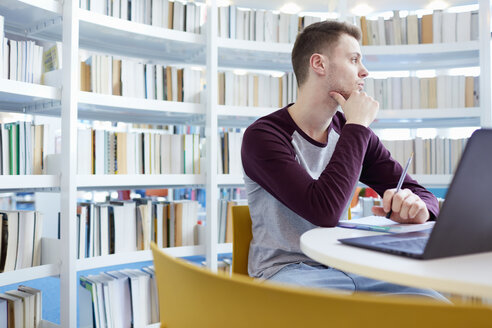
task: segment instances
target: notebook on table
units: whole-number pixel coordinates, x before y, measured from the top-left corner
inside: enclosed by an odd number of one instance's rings
[[[394,233],[400,233],[417,231],[426,230],[432,228],[435,222],[433,221],[428,221],[424,223],[420,224],[401,224],[387,218],[383,216],[368,216],[357,219],[345,220],[340,220],[337,226],[345,228],[365,230],[374,231]]]
[[[492,204],[490,200],[490,190],[492,186],[492,129],[482,129],[474,132],[468,141],[457,169],[447,193],[446,198],[435,224],[432,229],[422,231],[363,237],[338,239],[345,244],[405,256],[422,259],[430,259],[492,251]]]

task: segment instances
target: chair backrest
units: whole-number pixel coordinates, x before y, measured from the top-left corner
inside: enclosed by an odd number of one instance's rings
[[[233,206],[232,209],[233,242],[233,249],[232,272],[236,274],[241,274],[248,275],[248,265],[249,247],[252,236],[252,223],[248,205],[243,205],[241,206]]]
[[[393,296],[383,297],[370,294],[359,294],[351,295],[282,285],[256,280],[240,275],[217,274],[166,254],[153,243],[151,247],[154,258],[155,274],[158,290],[161,326],[166,328],[183,327],[212,327],[216,328],[269,327],[392,327],[489,327],[492,316],[492,308],[477,305],[449,304],[414,297],[406,298]]]

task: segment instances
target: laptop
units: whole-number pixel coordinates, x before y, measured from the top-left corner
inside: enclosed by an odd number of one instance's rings
[[[444,204],[433,228],[423,231],[363,237],[338,239],[344,244],[420,259],[431,259],[492,251],[492,199],[491,195],[492,183],[492,129],[482,129],[474,132],[468,141],[455,174],[448,190]]]

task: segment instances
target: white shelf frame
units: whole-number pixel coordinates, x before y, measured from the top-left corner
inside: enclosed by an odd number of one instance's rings
[[[377,45],[361,46],[362,53],[365,55],[402,55],[415,54],[419,55],[430,54],[436,55],[441,54],[458,53],[462,52],[477,51],[479,50],[479,40],[473,40],[473,41],[450,43],[414,44],[416,45]]]
[[[491,86],[492,82],[491,73],[491,45],[490,22],[490,0],[479,0],[479,35],[480,43],[479,47],[480,53],[480,57],[479,61],[480,67],[480,98],[481,118],[480,125],[483,127],[492,127],[492,105]]]
[[[419,183],[428,188],[447,188],[451,182],[454,175],[450,174],[435,174],[419,175],[411,174],[412,178],[418,181]]]
[[[427,174],[419,175],[411,174],[412,178],[416,180],[421,184],[426,187],[437,188],[443,188],[448,187],[452,179],[453,175],[451,174]],[[237,175],[223,174],[218,176],[218,182],[220,186],[244,186],[244,181],[242,175]]]
[[[16,34],[21,36],[25,36],[26,32],[29,34],[38,30],[48,21],[61,17],[62,7],[61,2],[53,0],[2,0],[2,4],[0,4],[0,15],[6,16],[5,28],[11,33]],[[61,28],[60,30],[58,34],[61,34]]]
[[[1,273],[2,281],[2,286],[20,283],[26,281],[43,278],[49,277],[60,276],[60,270],[59,265],[55,264],[47,264],[38,266],[10,271],[5,272]]]
[[[470,108],[439,108],[417,109],[379,109],[377,116],[378,119],[425,119],[448,118],[457,118],[480,117],[481,111],[479,107],[474,107]],[[253,117],[258,117],[270,114],[279,108],[240,106],[234,106],[218,105],[217,112],[218,116],[230,116]]]
[[[461,43],[450,43],[403,45],[373,46],[362,46],[363,61],[368,70],[404,70],[429,69],[455,67],[479,66],[479,52],[482,46],[478,40]],[[218,38],[219,56],[219,63],[221,67],[233,67],[267,69],[274,67],[279,70],[292,71],[290,54],[294,45],[290,43],[273,43],[225,38]],[[406,56],[405,64],[400,60],[401,56]],[[453,66],[448,64],[450,60],[454,61]],[[420,60],[422,56],[427,58],[424,60]]]
[[[197,103],[189,103],[136,98],[119,96],[107,95],[89,92],[79,92],[79,117],[87,119],[110,120],[114,120],[116,116],[119,121],[134,122],[154,122],[170,123],[182,122],[182,124],[203,121],[205,116],[205,105]]]
[[[459,123],[464,122],[469,125],[471,124],[480,125],[480,120],[482,113],[479,107],[471,108],[440,108],[418,109],[379,109],[375,123],[372,127],[376,128],[383,123],[396,126],[400,123],[394,121],[400,121],[405,125],[410,121],[414,121],[417,125],[424,120],[426,126],[444,127],[449,126],[455,126]],[[240,106],[232,106],[218,105],[217,112],[221,126],[246,126],[252,123],[255,119],[269,114],[277,110],[277,108]]]
[[[218,105],[216,111],[219,116],[228,116],[251,117],[259,117],[270,114],[279,109],[278,108],[268,107],[264,107],[242,106],[236,106]]]
[[[218,184],[222,186],[229,186],[244,185],[244,180],[242,176],[241,175],[225,174],[222,174],[218,175]]]
[[[57,175],[0,175],[0,184],[1,188],[0,191],[8,191],[31,190],[50,190],[54,191],[59,190],[60,184],[60,177]]]
[[[205,241],[205,254],[207,266],[211,271],[217,271],[218,235],[218,211],[217,206],[219,197],[217,180],[218,160],[216,155],[218,152],[218,116],[216,110],[218,103],[218,84],[217,80],[218,70],[218,16],[216,0],[210,0],[207,6],[206,43],[206,81],[207,85],[206,92],[206,119],[205,123],[206,151],[207,156],[206,165],[206,213],[207,223],[205,227],[206,234]]]
[[[240,40],[225,38],[216,38],[217,40],[219,65],[222,67],[236,67],[255,69],[253,68],[271,70],[273,66],[277,70],[288,71],[292,71],[291,60],[291,52],[294,44],[280,43],[259,42],[246,40]]]
[[[446,43],[428,44],[406,45],[370,46],[365,46],[361,47],[364,65],[371,71],[377,71],[431,69],[443,69],[453,67],[479,66],[479,40],[461,43]],[[448,62],[453,62],[452,66]]]
[[[77,272],[93,269],[126,264],[145,262],[153,260],[152,252],[148,250],[147,250],[133,252],[121,253],[104,256],[94,257],[77,260]],[[205,255],[206,251],[206,247],[202,244],[197,246],[187,246],[164,248],[161,250],[170,255],[176,257],[183,257],[199,255]],[[226,244],[219,244],[217,248],[218,253],[232,253],[232,244],[228,243]]]
[[[40,328],[60,328],[61,326],[46,320],[41,320],[40,324]]]
[[[77,189],[87,189],[91,190],[98,189],[124,189],[128,188],[133,189],[170,187],[177,186],[205,186],[205,175],[195,174],[170,174],[154,175],[150,174],[146,175],[141,174],[135,175],[127,175],[115,174],[113,175],[77,175]]]
[[[293,43],[284,43],[262,42],[224,38],[218,38],[217,44],[220,50],[226,49],[243,50],[248,51],[263,52],[272,53],[287,54],[289,57],[293,48]]]
[[[443,109],[439,108],[419,109],[399,109],[395,110],[389,109],[380,109],[377,115],[377,119],[429,119],[452,118],[460,119],[465,118],[474,117],[479,118],[481,114],[480,108],[475,107],[471,108],[455,108]]]
[[[55,103],[59,104],[61,97],[61,90],[53,87],[42,85],[23,82],[0,78],[0,107],[2,111],[12,111],[24,113],[30,113],[42,109],[47,106],[50,107]]]
[[[81,34],[84,35],[83,29],[87,27],[85,24],[95,25],[102,29],[109,29],[126,33],[129,35],[138,35],[139,38],[148,38],[147,42],[157,42],[162,40],[166,41],[170,40],[182,43],[197,44],[205,44],[205,37],[199,34],[174,30],[130,21],[105,15],[82,9],[78,9],[78,14],[81,26]]]
[[[78,1],[64,1],[63,6],[62,60],[64,68],[62,74],[63,86],[61,104],[61,150],[62,154],[61,167],[60,194],[60,238],[61,248],[60,257],[61,261],[60,280],[60,327],[77,327],[77,291],[79,283],[77,278],[76,265],[76,244],[73,238],[76,234],[76,223],[77,189],[76,162],[77,150],[77,124],[79,85],[80,78],[79,74],[80,66],[78,58],[79,52],[79,32]]]
[[[96,13],[82,9],[78,9],[78,15],[80,19],[80,48],[99,51],[133,57],[153,59],[178,62],[183,63],[204,64],[202,58],[205,52],[205,36],[200,34],[180,31],[133,22]],[[189,55],[191,51],[194,55]]]

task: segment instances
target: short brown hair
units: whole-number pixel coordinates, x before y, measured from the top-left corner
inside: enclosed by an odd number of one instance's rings
[[[358,27],[349,23],[330,20],[314,23],[306,27],[297,37],[292,50],[292,64],[299,88],[306,80],[309,72],[308,67],[311,55],[315,53],[320,53],[325,49],[335,44],[344,33],[355,38],[356,40],[360,41],[361,37],[361,32]]]

